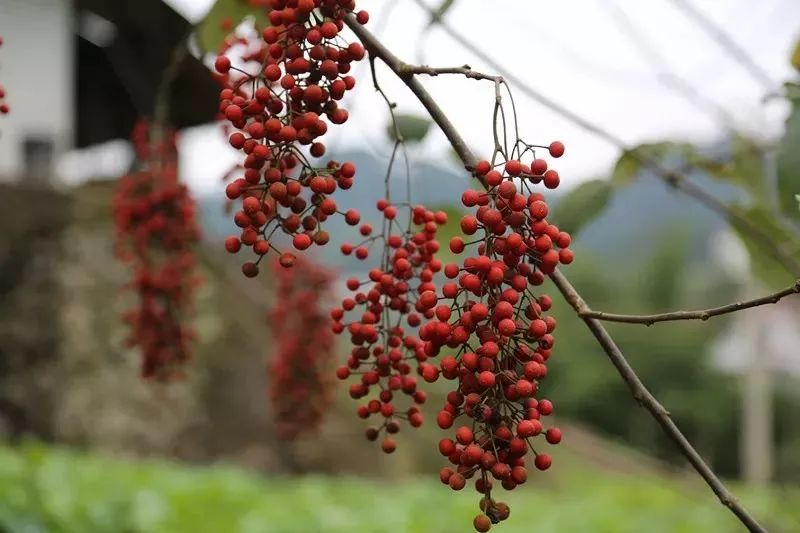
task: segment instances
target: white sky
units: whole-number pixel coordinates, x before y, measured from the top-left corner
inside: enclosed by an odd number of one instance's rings
[[[448,15],[448,22],[536,89],[633,144],[668,137],[682,137],[700,141],[713,139],[723,130],[711,117],[659,83],[657,75],[663,66],[650,64],[638,45],[629,40],[613,17],[613,5],[624,11],[666,63],[671,72],[684,78],[701,94],[727,110],[739,127],[760,137],[772,137],[781,133],[786,111],[784,103],[760,104],[764,91],[732,58],[668,0],[582,0],[560,1],[524,0],[460,0]],[[787,61],[792,45],[800,36],[800,0],[693,0],[696,7],[726,29],[773,78],[776,86],[795,75]],[[361,0],[358,7],[368,9],[372,16],[369,26],[403,60],[435,66],[455,66],[468,63],[476,70],[490,71],[436,28],[424,39],[417,38],[426,22],[423,12],[409,0]],[[557,138],[567,144],[567,153],[558,166],[565,185],[606,173],[619,153],[616,149],[516,92],[516,98],[523,139],[544,145]],[[488,82],[442,77],[424,81],[478,154],[492,149],[491,120],[494,87]],[[382,136],[387,119],[385,107],[372,90],[366,65],[360,71],[360,85],[346,105],[351,111],[351,121],[344,126],[331,129],[328,142],[334,147],[369,147]],[[216,128],[204,128],[184,134],[182,172],[196,190],[218,186],[221,174],[237,159],[224,145]],[[381,84],[402,112],[424,112],[411,93],[385,69],[381,73]],[[167,0],[192,21],[200,19],[210,7],[212,0]],[[437,130],[430,135],[422,152],[431,157],[447,157],[445,137]],[[390,7],[390,20],[382,20]]]

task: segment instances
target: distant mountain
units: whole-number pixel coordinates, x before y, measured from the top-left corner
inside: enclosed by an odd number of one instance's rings
[[[638,180],[616,194],[604,212],[578,236],[576,245],[595,254],[612,265],[624,265],[632,257],[644,257],[650,254],[661,236],[668,230],[685,230],[690,242],[686,243],[689,256],[699,259],[705,256],[706,246],[712,236],[725,227],[725,221],[695,201],[672,190],[659,179],[643,173]],[[427,161],[412,161],[411,172],[412,201],[432,206],[453,205],[460,200],[461,191],[470,186],[470,178],[455,165],[443,166]],[[365,221],[376,223],[380,221],[375,205],[378,200],[385,197],[383,182],[386,172],[386,162],[366,152],[343,153],[339,159],[353,161],[359,170],[354,188],[334,196],[342,209],[357,208]],[[332,234],[334,246],[323,247],[320,258],[346,271],[358,269],[359,262],[343,257],[338,250],[338,244],[344,240],[357,241],[358,234],[338,217],[334,217],[325,227]],[[200,198],[201,219],[207,234],[213,238],[221,238],[236,231],[229,216],[223,213],[220,198],[214,195]],[[701,186],[724,201],[737,198],[737,188],[699,176],[694,177]],[[402,161],[397,161],[391,181],[391,196],[398,202],[406,199],[405,169]],[[550,203],[556,211],[560,193],[551,193]],[[341,235],[350,236],[342,240]]]

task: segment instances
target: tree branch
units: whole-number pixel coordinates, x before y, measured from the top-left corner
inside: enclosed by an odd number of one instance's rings
[[[451,38],[502,76],[508,82],[514,84],[515,89],[585,130],[590,132],[621,150],[641,165],[647,168],[663,181],[672,187],[697,200],[725,218],[733,225],[754,238],[755,242],[780,264],[790,274],[794,277],[800,276],[800,263],[770,234],[719,200],[692,181],[687,174],[670,170],[662,165],[660,161],[642,154],[629,146],[619,137],[598,125],[578,115],[574,112],[532,88],[532,86],[503,67],[477,46],[458,33],[450,26],[432,9],[421,0],[412,0],[422,9],[428,13],[432,20]]]
[[[669,417],[669,413],[656,400],[643,385],[603,326],[601,322],[592,318],[583,319],[631,391],[635,399],[650,412],[668,436],[726,506],[752,531],[762,532],[766,531],[738,502],[728,491]],[[372,56],[380,58],[411,90],[443,132],[463,163],[465,168],[471,171],[475,167],[477,160],[456,128],[413,73],[403,70],[405,63],[400,60],[366,29],[355,21],[354,16],[348,15],[346,22]],[[550,277],[564,297],[578,313],[591,311],[566,278],[557,270]]]
[[[582,318],[593,318],[604,321],[651,325],[658,322],[689,320],[706,320],[710,318],[768,304],[774,304],[787,296],[800,293],[800,278],[794,285],[772,294],[747,301],[738,302],[705,310],[691,311],[677,311],[660,314],[644,315],[629,315],[587,310],[585,309],[578,314]]]
[[[613,364],[635,398],[641,406],[648,410],[667,435],[678,447],[685,457],[718,497],[721,503],[730,509],[751,532],[766,532],[765,528],[758,523],[728,490],[672,420],[669,413],[646,388],[600,321],[594,318],[582,317],[584,321]],[[564,275],[557,271],[549,276],[569,304],[581,315],[592,311]]]
[[[417,65],[403,64],[398,75],[405,76],[410,74],[425,75],[435,77],[439,75],[446,74],[462,75],[471,79],[492,81],[496,83],[504,83],[503,76],[491,75],[475,71],[468,65],[464,65],[460,67],[442,67],[436,68],[425,65]]]

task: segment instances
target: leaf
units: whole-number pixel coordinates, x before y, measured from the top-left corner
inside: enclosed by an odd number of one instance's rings
[[[796,261],[800,262],[800,233],[773,214],[768,208],[760,205],[745,206],[733,205],[732,210],[744,216],[751,222],[771,236],[773,240],[791,255]],[[787,285],[792,279],[791,274],[775,259],[749,234],[742,231],[734,226],[734,229],[748,251],[751,259],[751,270],[758,279],[771,289],[776,290]]]
[[[792,111],[786,122],[785,133],[778,146],[776,165],[778,194],[781,211],[789,217],[800,220],[800,213],[796,210],[792,197],[800,188],[800,101],[794,101]]]
[[[796,70],[800,71],[800,41],[798,41],[795,46],[790,59],[792,65]]]
[[[800,212],[800,194],[796,194],[795,197],[798,203],[798,209]]]
[[[644,144],[626,151],[618,160],[612,173],[612,184],[619,186],[624,186],[632,182],[643,169],[648,161],[653,161],[674,167],[674,160],[704,171],[714,178],[737,186],[748,193],[754,201],[765,203],[770,199],[770,192],[764,169],[763,155],[758,145],[746,137],[736,136],[731,141],[730,152],[722,158],[709,157],[700,153],[695,147],[688,143],[666,141]]]
[[[606,180],[596,179],[581,183],[559,199],[553,210],[551,217],[561,229],[571,233],[576,234],[588,223],[603,211],[611,197],[613,189],[612,184]]]
[[[249,0],[216,0],[207,15],[196,27],[197,40],[203,51],[210,53],[215,53],[219,51],[227,35],[239,24],[248,17],[253,17],[257,28],[261,29],[267,22],[267,18],[265,8],[252,5]]]
[[[793,101],[800,100],[800,83],[790,82],[786,82],[782,85],[784,86],[785,96],[788,100]]]
[[[395,114],[395,123],[400,134],[405,141],[410,142],[418,142],[422,141],[429,131],[432,125],[432,121],[430,119],[418,116],[405,114]],[[387,127],[387,134],[391,141],[396,141],[395,128],[391,122]]]
[[[651,160],[659,162],[670,156],[679,156],[685,158],[694,153],[694,148],[687,143],[680,143],[668,141],[643,144],[625,151],[618,160],[612,172],[611,180],[614,185],[621,186],[629,185],[643,168],[643,161]]]
[[[697,154],[690,155],[689,162],[693,165],[704,170],[713,178],[734,184],[747,192],[754,201],[768,204],[770,196],[770,187],[765,173],[764,156],[761,148],[747,137],[737,136],[732,137],[729,156],[726,161],[720,161]]]

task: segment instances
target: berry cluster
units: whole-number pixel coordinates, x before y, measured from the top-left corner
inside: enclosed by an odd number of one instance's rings
[[[555,319],[545,314],[551,308],[552,298],[533,292],[560,263],[571,263],[570,236],[547,221],[548,208],[541,194],[530,192],[530,183],[543,182],[547,188],[556,188],[560,177],[543,159],[534,159],[529,166],[513,159],[496,166],[485,160],[476,164],[475,173],[488,189],[484,191],[468,190],[461,196],[463,205],[476,211],[461,218],[462,237],[453,237],[449,249],[459,255],[468,246],[475,250],[459,264],[446,264],[444,272],[449,281],[442,286],[441,295],[427,289],[418,299],[422,310],[435,316],[419,328],[425,356],[434,357],[446,348],[454,353],[442,357],[439,367],[424,363],[420,371],[427,381],[434,381],[440,376],[455,383],[436,419],[440,429],[456,428],[454,438],[443,438],[438,449],[453,466],[441,470],[441,481],[455,490],[463,489],[468,479],[475,478],[475,487],[483,496],[479,507],[484,513],[475,518],[475,527],[479,532],[508,517],[508,506],[492,500],[493,479],[509,491],[527,480],[526,458],[530,449],[534,453],[533,465],[541,471],[550,467],[551,457],[534,448],[533,438],[541,436],[551,445],[561,441],[561,432],[556,428],[544,429],[541,419],[554,411],[551,401],[536,398],[539,381],[547,375],[547,362],[554,346]],[[557,158],[564,152],[562,143],[550,144],[550,154]]]
[[[1,84],[0,87],[0,114],[8,114],[10,111],[10,107],[5,101],[6,94],[5,89]],[[3,42],[2,36],[0,36],[0,46],[2,46]]]
[[[193,274],[196,262],[191,248],[200,235],[195,221],[196,205],[187,188],[178,182],[177,169],[177,155],[174,134],[170,133],[160,143],[151,142],[148,124],[142,120],[136,127],[132,137],[141,166],[139,170],[120,178],[113,199],[113,212],[117,236],[115,249],[118,257],[132,268],[133,278],[128,287],[135,292],[138,300],[136,307],[123,313],[123,320],[130,325],[129,346],[138,346],[142,352],[141,374],[143,378],[165,380],[181,377],[181,366],[189,357],[188,345],[193,333],[184,323],[186,313],[191,305],[193,290],[198,280]]]
[[[419,407],[426,399],[426,393],[419,389],[417,380],[412,374],[413,369],[428,379],[422,369],[429,367],[422,342],[410,332],[420,324],[423,317],[433,317],[422,299],[435,290],[434,275],[442,270],[442,263],[433,256],[441,248],[436,238],[438,226],[447,222],[445,212],[433,212],[422,206],[408,207],[409,220],[405,227],[397,220],[399,207],[381,199],[377,205],[385,220],[382,234],[373,236],[371,225],[362,224],[359,231],[366,239],[357,245],[343,243],[342,252],[346,255],[353,254],[362,261],[369,256],[369,247],[378,241],[384,245],[380,266],[369,271],[367,280],[347,279],[347,286],[354,294],[342,301],[341,306],[332,310],[333,331],[338,334],[348,332],[353,347],[345,365],[336,370],[337,378],[344,380],[354,375],[359,376],[358,381],[350,385],[349,393],[354,400],[373,396],[357,409],[358,416],[365,419],[375,416],[382,422],[366,430],[368,440],[377,440],[383,433],[394,434],[400,430],[400,420],[405,419],[413,427],[419,427],[424,420]],[[396,449],[396,440],[385,434],[381,444],[384,452],[391,453]],[[411,398],[411,407],[400,408],[396,396],[401,392]],[[345,217],[351,225],[359,224],[358,212],[348,212]]]
[[[277,262],[273,263],[273,274],[277,285],[274,303],[268,314],[269,325],[276,347],[276,353],[272,356],[268,371],[270,400],[273,406],[277,436],[282,439],[293,440],[301,434],[315,429],[319,424],[331,398],[333,381],[328,378],[334,354],[334,335],[330,330],[326,308],[326,303],[333,297],[333,283],[335,276],[329,271],[305,259],[298,258],[292,269],[286,269]]]
[[[216,59],[215,66],[224,87],[221,92],[219,110],[234,130],[229,136],[230,145],[244,153],[243,175],[227,185],[226,192],[228,199],[241,201],[241,209],[235,213],[234,222],[243,231],[226,239],[225,246],[230,253],[237,253],[243,245],[251,248],[257,258],[242,264],[242,272],[249,277],[257,276],[261,259],[273,248],[280,254],[280,264],[285,267],[293,266],[295,255],[288,252],[280,253],[272,239],[277,229],[291,237],[294,250],[305,250],[314,245],[325,245],[330,236],[322,227],[327,218],[338,212],[336,203],[331,196],[337,189],[348,189],[352,186],[356,171],[354,164],[332,161],[322,164],[312,164],[301,147],[308,147],[307,154],[315,159],[324,156],[326,147],[319,139],[328,131],[328,123],[341,124],[348,120],[348,112],[338,103],[355,85],[355,79],[348,75],[352,62],[364,59],[365,51],[360,43],[346,43],[341,36],[345,16],[355,10],[354,0],[269,0],[266,4],[270,24],[261,35],[263,41],[259,46],[247,48],[241,60],[257,65],[257,72],[249,73],[233,66],[230,58],[223,54]],[[355,18],[362,24],[368,21],[368,14],[362,10]]]

